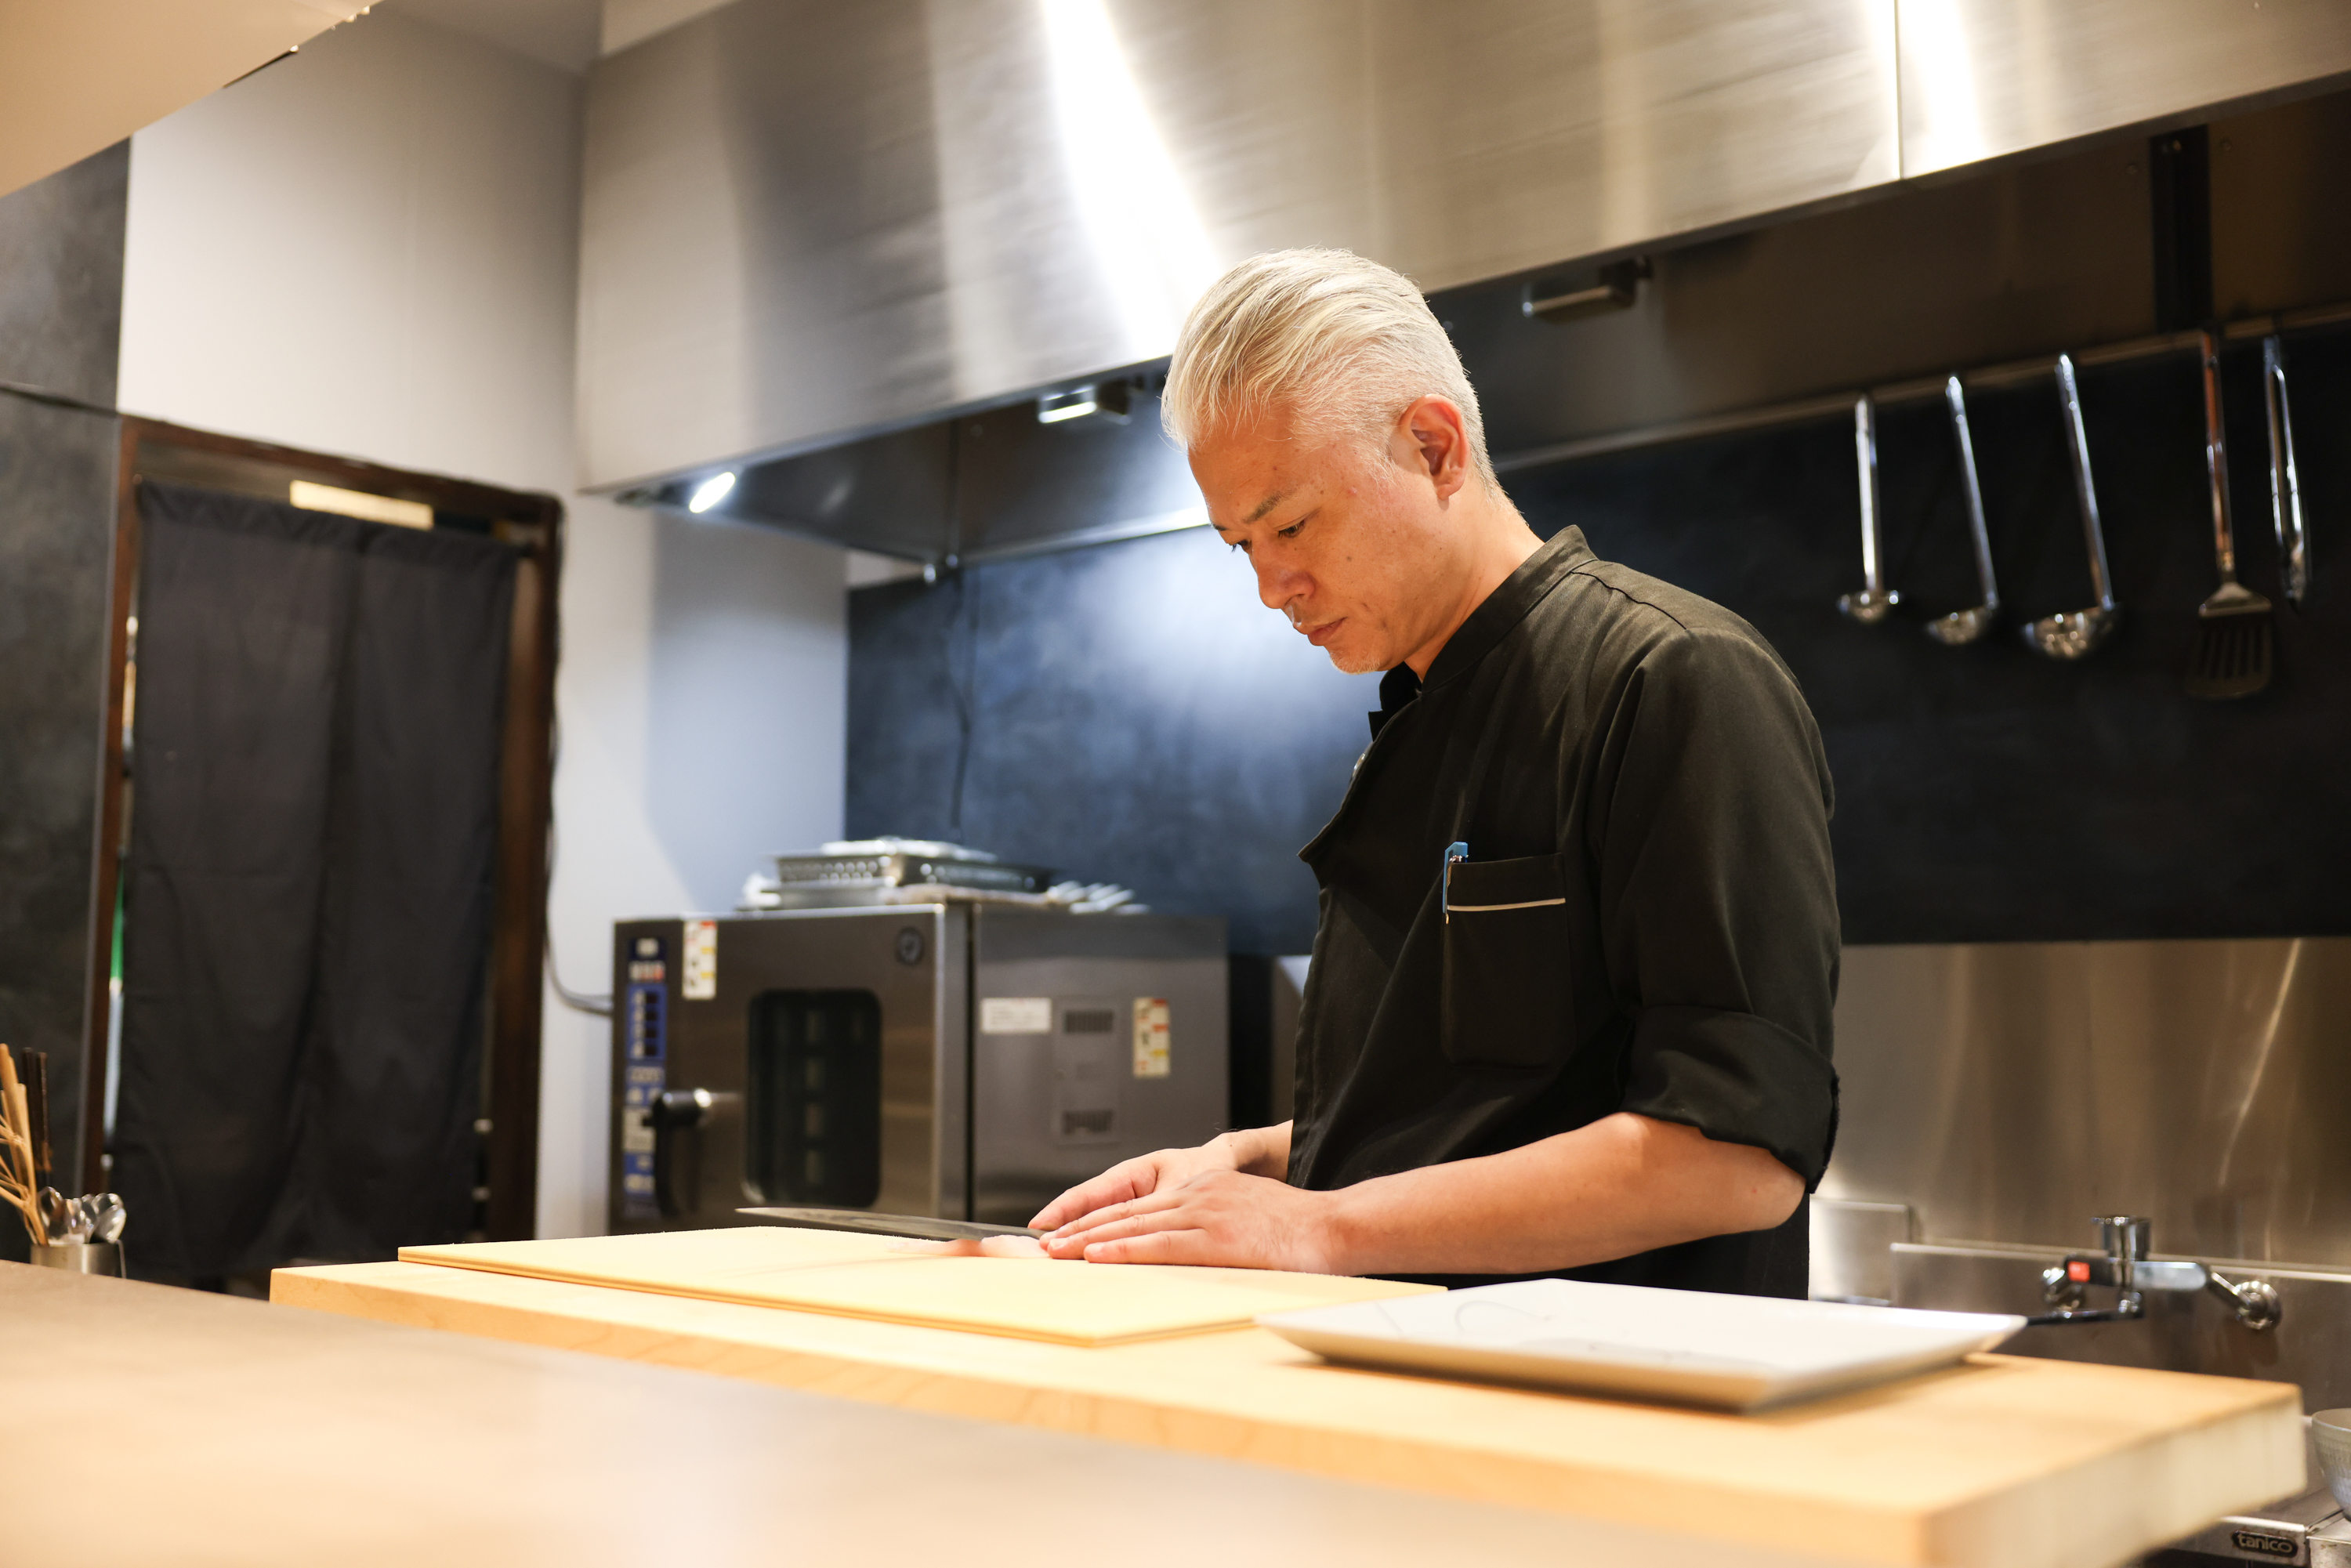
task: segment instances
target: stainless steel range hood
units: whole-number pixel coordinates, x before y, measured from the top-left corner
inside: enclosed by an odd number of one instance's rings
[[[590,485],[611,488],[742,458],[804,451],[1164,355],[1190,298],[1225,265],[1266,246],[1328,243],[1379,256],[1434,290],[1582,258],[1601,259],[1894,188],[1903,179],[2272,92],[2351,68],[2343,0],[2267,0],[2259,7],[2185,0],[1485,0],[1436,10],[1383,0],[741,0],[600,62],[589,89],[580,357],[583,466]]]

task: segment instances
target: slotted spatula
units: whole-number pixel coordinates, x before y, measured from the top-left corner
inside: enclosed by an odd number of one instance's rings
[[[2189,695],[2212,701],[2252,695],[2270,684],[2273,663],[2272,604],[2266,598],[2241,586],[2236,575],[2216,340],[2209,329],[2200,334],[2208,467],[2220,587],[2199,605],[2198,636],[2184,689]]]

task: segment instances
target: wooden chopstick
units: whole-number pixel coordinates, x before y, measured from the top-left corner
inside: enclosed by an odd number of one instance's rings
[[[37,1175],[45,1177],[54,1177],[54,1157],[50,1140],[49,1108],[47,1067],[47,1052],[28,1051],[25,1052],[26,1069],[23,1077],[27,1094],[29,1119],[26,1130],[29,1138]]]

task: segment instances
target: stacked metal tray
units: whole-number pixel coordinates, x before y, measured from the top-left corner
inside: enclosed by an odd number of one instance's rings
[[[927,901],[944,896],[1042,903],[1057,874],[1051,869],[1004,862],[987,852],[944,842],[895,838],[830,842],[815,852],[776,856],[773,877],[755,875],[745,886],[742,906],[747,909],[825,907]]]

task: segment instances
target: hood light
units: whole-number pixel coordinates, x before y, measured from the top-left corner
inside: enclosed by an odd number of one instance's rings
[[[1071,392],[1042,396],[1038,401],[1037,420],[1042,425],[1087,417],[1098,412],[1100,405],[1095,396],[1095,388],[1089,386]]]
[[[724,500],[731,493],[737,483],[737,474],[732,471],[724,471],[704,481],[693,491],[687,503],[688,511],[696,514],[706,513]]]
[[[1037,420],[1041,425],[1097,417],[1108,423],[1123,423],[1128,421],[1129,390],[1124,381],[1084,385],[1064,392],[1041,395],[1037,399]]]

